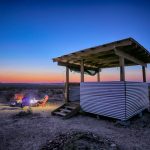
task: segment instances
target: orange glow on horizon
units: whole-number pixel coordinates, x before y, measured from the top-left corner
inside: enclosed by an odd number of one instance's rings
[[[41,83],[58,82],[65,82],[65,76],[62,76],[62,75],[58,73],[59,74],[48,75],[50,74],[14,74],[0,75],[1,82],[8,83],[39,83],[37,82]],[[70,82],[80,82],[80,74],[70,74]],[[110,74],[109,76],[105,75],[106,76],[102,76],[101,79],[103,81],[109,81],[113,80],[111,81],[117,80],[117,77],[114,75],[113,74],[110,78]],[[94,76],[85,75],[85,81],[88,82],[88,81],[91,82],[95,82],[97,81],[97,77],[96,75]]]
[[[50,74],[35,74],[31,73],[33,74],[29,73],[31,74],[27,73],[26,74],[22,73],[18,73],[20,74],[13,73],[15,74],[0,75],[1,82],[8,83],[39,83],[37,82],[42,83],[57,82],[63,82],[63,79],[61,75],[59,74],[52,75]]]
[[[34,73],[13,72],[4,72],[0,74],[0,82],[7,83],[52,83],[65,82],[65,73],[62,74],[61,72],[59,73],[50,72]],[[107,72],[103,71],[105,72],[101,72],[100,77],[101,75],[100,80],[103,81],[119,81],[119,73],[117,72]],[[126,81],[142,81],[142,73],[139,71],[132,71],[134,70],[126,72]],[[80,82],[80,74],[78,73],[74,73],[70,72],[70,82]],[[85,75],[85,82],[96,82],[97,80],[97,75],[93,76]],[[148,70],[147,73],[147,82],[150,82],[150,76],[148,76],[150,73]]]

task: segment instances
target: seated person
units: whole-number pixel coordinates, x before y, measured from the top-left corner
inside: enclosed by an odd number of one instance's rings
[[[22,102],[22,100],[24,96],[23,94],[15,94],[15,98],[14,98],[16,102],[16,105],[20,106]]]
[[[47,101],[48,101],[49,97],[48,95],[45,95],[43,99],[37,102],[36,106],[40,106],[44,107],[45,106]]]
[[[10,105],[11,106],[21,106],[22,100],[22,98],[25,96],[22,94],[15,94],[11,97],[10,102],[11,100]]]
[[[29,95],[28,97],[27,95],[23,97],[22,100],[22,107],[26,106],[30,106],[30,100]]]
[[[30,101],[30,97],[27,95],[25,95],[22,100],[22,107],[24,111],[30,113],[31,112]]]

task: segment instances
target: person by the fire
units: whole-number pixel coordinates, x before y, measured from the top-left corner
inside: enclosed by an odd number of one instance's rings
[[[28,94],[27,94],[23,97],[22,102],[22,107],[25,112],[31,113],[32,111],[30,105],[30,98]]]
[[[43,99],[37,102],[36,106],[45,106],[46,102],[48,101],[49,97],[48,95],[45,95]]]

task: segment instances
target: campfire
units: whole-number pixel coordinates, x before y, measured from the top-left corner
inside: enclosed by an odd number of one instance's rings
[[[32,104],[36,104],[39,100],[38,100],[34,98],[32,98],[31,100],[30,98],[30,102],[31,106]]]
[[[24,94],[20,93],[16,93],[14,96],[13,100],[12,100],[10,105],[13,106],[22,106],[20,107],[29,106],[45,106],[47,101],[48,101],[49,97],[48,95],[44,95],[44,97],[42,98],[38,98],[34,95],[33,97],[33,94],[27,94],[29,93]]]

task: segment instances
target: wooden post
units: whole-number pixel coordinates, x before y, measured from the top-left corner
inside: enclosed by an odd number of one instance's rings
[[[142,70],[143,78],[143,82],[146,82],[146,73],[145,66],[142,66]]]
[[[125,81],[125,71],[124,62],[124,58],[123,57],[119,57],[120,67],[120,81]]]
[[[100,69],[98,69],[97,76],[97,82],[100,82]]]
[[[81,73],[81,82],[84,82],[84,60],[81,60],[81,69],[80,67]]]
[[[65,103],[69,102],[69,68],[70,67],[66,66],[66,78],[65,91]]]

